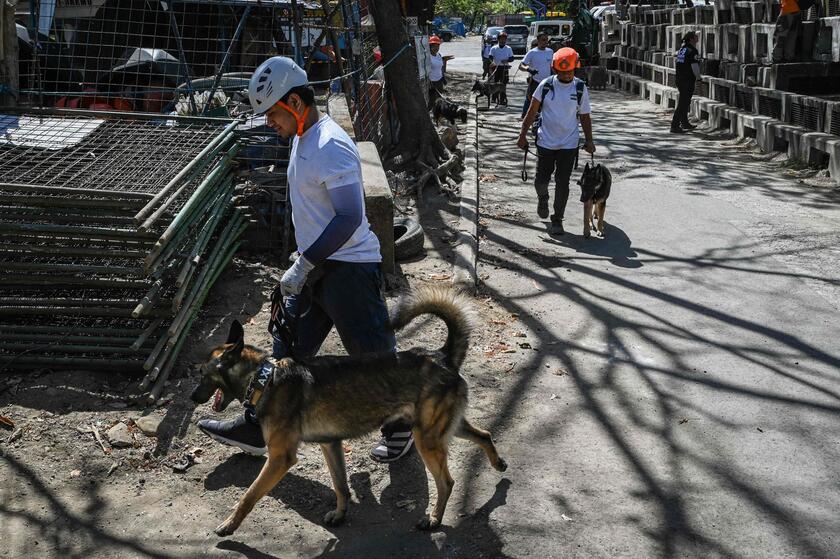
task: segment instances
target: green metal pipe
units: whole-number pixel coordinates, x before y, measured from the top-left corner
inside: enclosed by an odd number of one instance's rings
[[[209,155],[219,150],[220,145],[227,141],[233,134],[238,122],[234,121],[227,125],[223,131],[215,138],[191,161],[152,198],[135,216],[136,223],[142,223],[160,201],[167,197],[172,189],[198,165],[205,161]]]

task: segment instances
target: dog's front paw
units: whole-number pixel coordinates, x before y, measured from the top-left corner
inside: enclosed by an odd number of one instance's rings
[[[586,228],[583,232],[583,237],[586,238],[590,238],[591,236],[591,231],[587,229]]]
[[[504,472],[507,470],[508,466],[507,462],[502,458],[500,456],[498,460],[494,465],[493,463],[493,466],[497,471]]]
[[[440,520],[435,518],[430,515],[426,515],[417,523],[417,528],[421,530],[431,530],[437,528],[440,524]]]
[[[325,525],[331,526],[335,526],[340,524],[344,522],[345,518],[345,511],[336,510],[332,510],[325,514],[323,521]]]
[[[219,536],[224,537],[229,536],[233,534],[238,527],[238,523],[234,522],[233,518],[228,518],[213,531]]]

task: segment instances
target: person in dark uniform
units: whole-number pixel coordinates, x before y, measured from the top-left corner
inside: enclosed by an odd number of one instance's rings
[[[696,48],[699,40],[697,35],[694,31],[690,31],[683,36],[682,46],[676,55],[676,83],[679,93],[678,102],[673,117],[670,129],[671,133],[683,133],[687,130],[696,128],[688,120],[691,100],[695,87],[695,81],[700,78],[699,53]]]

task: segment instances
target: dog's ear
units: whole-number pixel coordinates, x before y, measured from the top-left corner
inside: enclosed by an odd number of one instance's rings
[[[242,325],[238,320],[234,320],[230,327],[228,336],[226,344],[233,344],[244,341],[244,330]]]

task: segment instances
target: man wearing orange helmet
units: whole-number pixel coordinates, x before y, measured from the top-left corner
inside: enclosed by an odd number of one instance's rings
[[[542,220],[549,217],[548,202],[549,198],[548,185],[551,175],[555,176],[555,194],[551,222],[554,232],[560,234],[564,232],[562,222],[569,194],[569,182],[579,148],[579,121],[585,137],[584,149],[590,154],[595,152],[592,131],[588,90],[583,82],[574,76],[575,69],[581,67],[578,53],[570,47],[563,47],[554,54],[552,62],[553,75],[543,80],[534,91],[528,112],[523,122],[517,145],[524,150],[528,149],[527,133],[540,113],[540,120],[538,125],[536,143],[538,159],[535,186],[538,197],[537,213]]]

